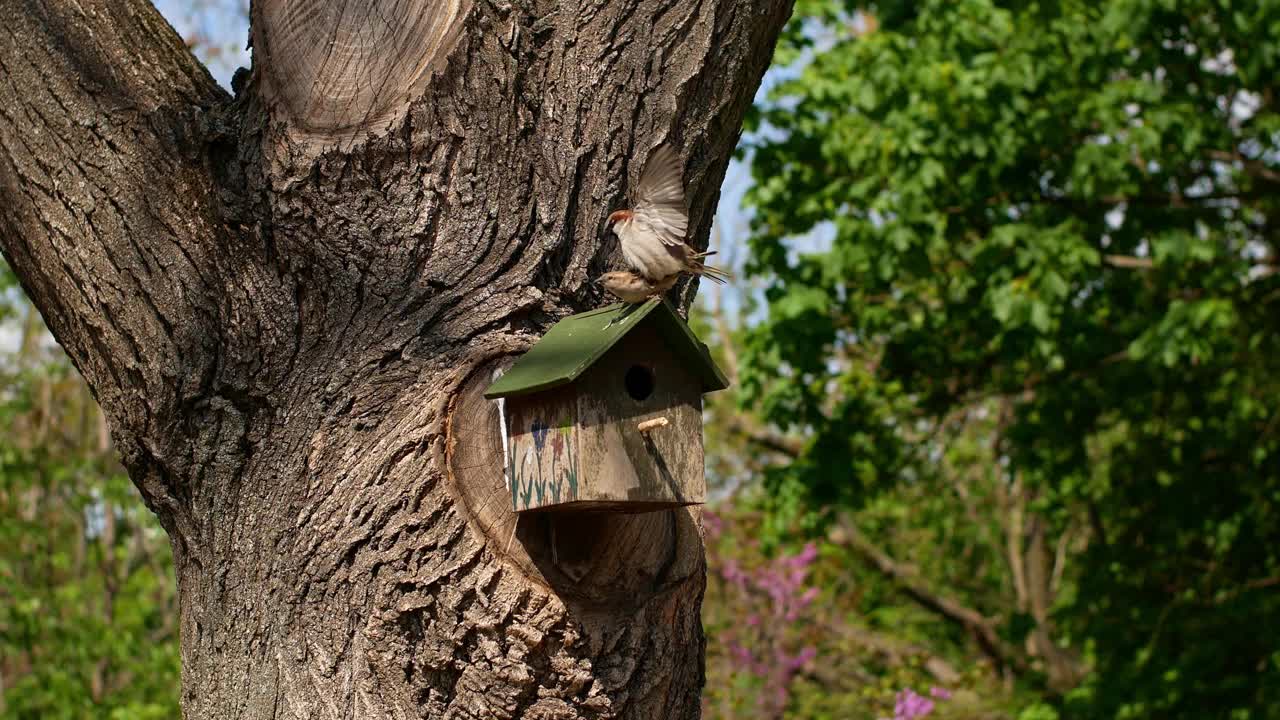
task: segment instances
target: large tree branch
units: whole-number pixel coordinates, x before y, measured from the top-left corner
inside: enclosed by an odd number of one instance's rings
[[[0,249],[110,417],[119,449],[137,467],[150,467],[135,476],[151,504],[177,510],[176,493],[157,458],[175,452],[163,429],[178,420],[175,411],[209,372],[208,321],[220,303],[211,257],[219,231],[213,186],[202,159],[191,148],[199,114],[225,96],[147,0],[0,0],[0,165]]]
[[[795,460],[800,456],[804,449],[802,440],[785,435],[770,428],[761,426],[754,418],[735,414],[728,419],[728,431],[732,434],[737,435],[758,448],[777,454],[789,460]]]
[[[1210,150],[1205,154],[1213,160],[1225,163],[1239,163],[1245,173],[1270,184],[1280,184],[1280,171],[1269,166],[1265,160],[1251,158],[1247,157],[1237,149],[1232,151]]]
[[[388,317],[462,338],[538,309],[557,313],[590,307],[602,297],[589,282],[620,256],[603,220],[621,204],[650,150],[663,140],[676,144],[685,160],[693,244],[705,247],[719,186],[754,88],[768,63],[769,49],[791,8],[788,0],[759,0],[751,3],[587,2],[465,3],[423,0],[386,4],[395,17],[374,17],[354,32],[348,16],[314,1],[263,0],[254,5],[255,70],[249,93],[264,106],[270,121],[261,140],[271,184],[286,191],[273,197],[275,242],[291,258],[312,258],[335,280],[310,300],[343,308],[335,329],[365,326],[383,342],[391,328],[376,327]],[[406,22],[421,28],[428,42],[399,32]],[[297,237],[292,219],[311,216],[303,237]],[[340,108],[325,95],[332,90],[347,99]],[[325,228],[324,243],[314,243],[315,227]],[[345,8],[372,7],[370,0],[357,0]],[[368,173],[367,181],[351,182],[354,173]],[[332,152],[358,146],[353,156]]]
[[[1044,519],[1033,515],[1029,530],[1029,540],[1025,552],[1029,591],[1029,611],[1036,624],[1029,637],[1028,648],[1044,662],[1050,686],[1062,693],[1075,686],[1084,674],[1079,658],[1071,651],[1062,649],[1058,644],[1050,614],[1053,601],[1052,576],[1045,536],[1046,532]]]
[[[969,632],[985,655],[999,667],[1011,667],[1020,672],[1026,670],[1025,658],[1014,648],[1008,645],[999,635],[994,621],[953,599],[929,589],[914,573],[900,565],[866,538],[853,525],[845,525],[838,529],[835,541],[847,544],[866,559],[875,569],[898,585],[906,595],[927,609],[959,625]]]

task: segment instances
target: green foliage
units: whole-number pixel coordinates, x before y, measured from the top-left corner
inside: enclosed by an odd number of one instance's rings
[[[896,695],[907,687],[922,693],[939,686],[953,696],[928,717],[942,719],[1017,718],[1014,708],[1034,706],[1034,696],[1008,692],[988,665],[973,661],[965,647],[965,637],[920,608],[893,602],[894,586],[863,565],[836,533],[819,543],[807,572],[806,585],[788,595],[761,591],[772,573],[806,553],[799,544],[788,543],[770,557],[758,540],[767,517],[758,511],[759,493],[751,493],[706,515],[709,568],[707,596],[702,610],[708,642],[704,716],[708,718],[790,718],[810,720],[873,720],[892,716]],[[786,712],[766,712],[771,680],[777,677],[787,657],[805,656],[803,648],[813,648],[813,655],[788,682]],[[805,592],[817,593],[790,618],[766,619],[778,606],[794,608]],[[924,540],[919,531],[898,537],[904,547]],[[764,636],[743,645],[758,628]],[[956,567],[951,577],[963,576],[964,568]],[[734,582],[744,576],[755,579],[750,583]]]
[[[15,305],[18,298],[17,281],[7,263],[0,259],[0,324],[13,317]]]
[[[20,344],[0,352],[0,717],[19,719],[121,718],[130,720],[177,717],[179,670],[176,599],[167,541],[109,451],[101,416],[83,384],[61,354],[47,345],[47,337],[38,321],[30,319],[24,325]],[[7,305],[10,315],[35,317],[18,295]]]
[[[854,6],[802,1],[778,56],[802,66],[754,115],[751,272],[769,279],[767,318],[748,334],[740,378],[746,404],[759,408],[763,420],[806,437],[798,458],[768,470],[767,483],[782,513],[865,510],[913,485],[949,481],[938,460],[956,457],[948,427],[982,409],[999,421],[967,442],[991,444],[992,487],[1018,487],[1047,543],[1065,548],[1065,567],[1048,614],[1032,622],[1016,611],[1004,614],[1002,629],[1016,647],[1039,626],[1090,670],[1082,681],[1036,677],[1049,666],[1043,649],[1023,675],[1069,717],[1280,718],[1280,367],[1280,109],[1280,2],[1012,2],[933,0],[872,5],[875,22],[855,21]]]

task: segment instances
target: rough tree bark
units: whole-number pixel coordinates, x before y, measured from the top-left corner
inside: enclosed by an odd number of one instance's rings
[[[498,361],[524,349],[557,318],[601,302],[589,279],[618,261],[603,226],[652,147],[665,139],[684,149],[695,244],[705,243],[719,186],[742,119],[791,5],[790,0],[346,0],[257,0],[252,10],[254,67],[233,98],[223,93],[146,0],[0,0],[0,249],[101,403],[128,472],[171,536],[180,590],[184,710],[187,718],[689,718],[698,716],[704,642],[698,619],[705,572],[696,515],[686,512],[568,524],[562,520],[531,522],[508,547],[510,522],[476,523],[474,489],[460,485],[448,462],[477,452],[490,428],[457,414]],[[554,527],[573,536],[573,573],[546,551]]]

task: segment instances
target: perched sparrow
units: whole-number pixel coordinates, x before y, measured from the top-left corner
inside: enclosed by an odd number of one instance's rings
[[[671,288],[678,277],[678,273],[669,276],[655,284],[641,275],[628,271],[612,271],[604,274],[595,281],[603,286],[614,295],[626,303],[640,303],[652,297],[662,294]]]
[[[660,281],[684,271],[722,283],[730,276],[722,270],[704,264],[702,259],[712,253],[698,253],[684,242],[688,224],[682,180],[682,171],[678,158],[669,146],[663,145],[653,151],[649,157],[632,199],[633,208],[612,212],[608,220],[619,240],[623,254],[628,263],[651,281]]]

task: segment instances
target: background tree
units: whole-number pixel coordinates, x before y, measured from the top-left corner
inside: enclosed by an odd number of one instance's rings
[[[600,226],[650,147],[665,139],[688,149],[686,161],[695,239],[704,239],[730,147],[791,3],[595,4],[416,2],[394,4],[258,3],[253,12],[254,69],[228,98],[149,4],[136,0],[76,5],[10,0],[0,54],[0,249],[101,404],[128,473],[170,536],[180,593],[184,710],[189,717],[389,717],[407,715],[477,717],[684,717],[697,715],[703,642],[697,615],[703,589],[701,544],[689,513],[580,526],[598,572],[572,589],[545,551],[546,524],[523,527],[512,557],[504,557],[505,529],[474,524],[475,498],[450,479],[448,459],[473,443],[478,427],[451,423],[455,401],[483,386],[495,361],[523,349],[556,318],[599,301],[587,280],[612,259]],[[636,546],[635,533],[662,540]]]
[[[1003,536],[1009,601],[984,609],[939,605],[937,592],[958,589],[924,582],[853,528],[844,537],[905,592],[930,591],[923,604],[956,621],[1008,674],[1043,689],[1075,717],[1274,717],[1280,707],[1277,626],[1280,621],[1280,412],[1274,400],[1280,375],[1280,234],[1276,42],[1280,5],[1264,2],[1017,3],[969,0],[870,4],[875,23],[855,22],[856,4],[801,3],[779,59],[803,69],[775,90],[756,122],[751,270],[770,278],[766,319],[751,331],[742,365],[744,392],[778,428],[807,431],[791,462],[770,471],[773,507],[866,509],[912,488],[950,495],[952,507],[993,507],[995,548]],[[985,477],[951,472],[972,451],[991,453]],[[813,232],[821,243],[812,253],[792,239]],[[973,598],[973,577],[957,588]]]
[[[177,710],[178,669],[176,596],[165,537],[137,498],[108,446],[104,420],[84,386],[55,345],[44,342],[47,336],[33,307],[8,298],[12,275],[0,264],[0,330],[16,325],[21,329],[13,353],[0,356],[0,716],[22,718],[77,718],[81,717],[172,718]]]

